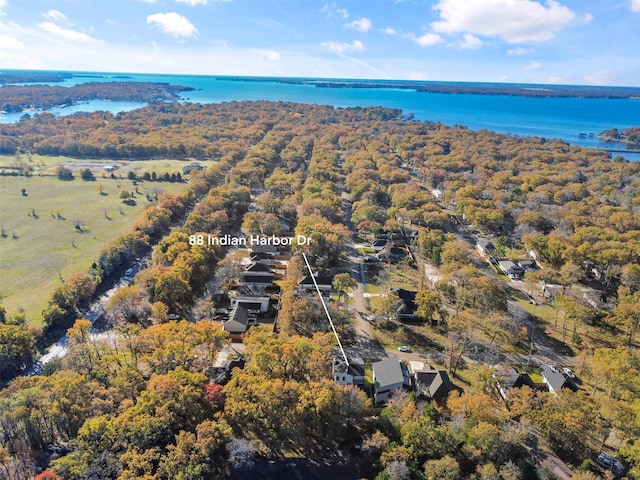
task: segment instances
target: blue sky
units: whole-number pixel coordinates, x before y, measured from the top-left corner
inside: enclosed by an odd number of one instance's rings
[[[196,74],[511,82],[618,85],[640,85],[640,0],[347,0],[343,1],[287,0],[0,0],[0,68]]]

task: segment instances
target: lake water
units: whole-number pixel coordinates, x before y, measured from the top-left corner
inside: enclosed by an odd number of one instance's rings
[[[169,75],[129,74],[125,75],[98,74],[94,76],[76,76],[58,84],[67,86],[94,81],[139,81],[162,82],[188,86],[197,90],[182,93],[183,100],[200,103],[216,103],[230,101],[257,100],[284,101],[333,105],[337,107],[368,106],[382,106],[402,109],[405,115],[412,113],[417,120],[436,121],[451,125],[456,124],[464,125],[473,130],[486,129],[501,133],[561,139],[575,145],[593,148],[626,149],[622,146],[603,142],[594,136],[606,129],[640,126],[640,99],[545,98],[491,95],[423,93],[399,88],[323,88],[308,84],[281,83],[274,81],[245,81],[220,77]],[[95,100],[77,105],[49,110],[56,115],[66,115],[81,111],[105,110],[115,113],[142,107],[142,103]],[[1,123],[16,122],[23,114],[6,114],[0,118]],[[626,153],[613,153],[632,160],[640,160],[640,152]]]

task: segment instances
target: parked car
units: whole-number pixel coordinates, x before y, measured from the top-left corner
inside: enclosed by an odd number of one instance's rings
[[[562,370],[567,376],[568,377],[572,379],[575,379],[575,375],[571,369],[567,367],[564,367]]]
[[[133,268],[128,268],[125,272],[125,276],[127,277],[131,277],[132,276],[134,272]]]
[[[405,353],[411,353],[411,349],[407,346],[400,346],[399,348],[398,346],[398,351]]]
[[[597,457],[596,463],[603,468],[611,471],[618,477],[623,474],[623,467],[621,463],[614,457],[602,452]]]

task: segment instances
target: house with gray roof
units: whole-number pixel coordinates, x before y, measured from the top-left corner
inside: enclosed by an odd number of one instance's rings
[[[250,324],[257,324],[257,315],[260,311],[261,305],[259,302],[251,302],[241,301],[235,303],[235,305],[231,311],[228,318],[222,325],[224,330],[234,334],[240,334],[245,333]]]
[[[562,389],[567,389],[574,392],[578,390],[578,388],[572,380],[563,372],[561,372],[550,366],[546,366],[541,370],[541,374],[545,383],[552,394],[556,396],[560,393]]]
[[[397,357],[393,356],[378,362],[373,363],[374,402],[383,402],[388,401],[392,393],[409,385],[409,375],[407,367],[399,361]]]

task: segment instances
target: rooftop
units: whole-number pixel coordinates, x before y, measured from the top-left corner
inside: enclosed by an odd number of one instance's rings
[[[373,363],[373,371],[375,380],[378,387],[400,383],[404,383],[404,378],[401,366],[398,358],[392,356],[378,362]]]

